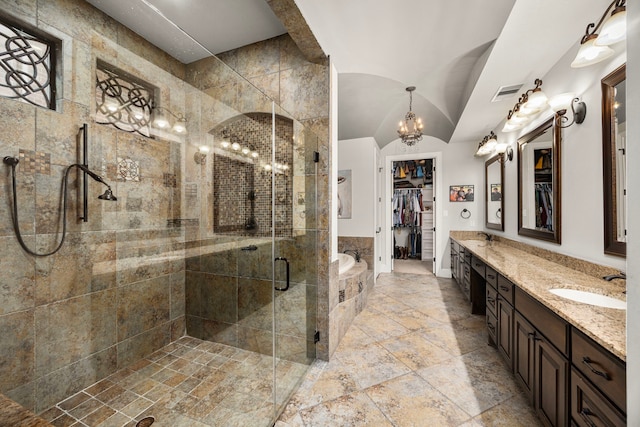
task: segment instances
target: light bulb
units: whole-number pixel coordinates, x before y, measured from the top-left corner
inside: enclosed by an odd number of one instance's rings
[[[240,150],[241,147],[239,143],[235,142],[236,143],[231,144],[231,148],[236,151]]]
[[[272,168],[271,165],[268,164],[264,166],[264,169],[267,171],[271,171]]]
[[[205,145],[201,145],[199,148],[199,152],[205,154],[209,153],[210,152],[210,148],[209,147]]]
[[[229,148],[230,144],[228,141],[223,141],[219,144],[225,149]]]
[[[248,148],[244,147],[243,147],[241,151],[244,155],[246,155],[251,151]]]
[[[253,151],[251,154],[251,155],[253,158],[257,158],[259,155],[257,151]]]
[[[172,128],[172,130],[174,133],[181,134],[185,134],[186,132],[186,128],[184,124],[186,122],[182,121],[177,121]]]

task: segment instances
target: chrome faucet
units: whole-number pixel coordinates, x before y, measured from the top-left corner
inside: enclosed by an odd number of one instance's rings
[[[361,258],[360,254],[358,249],[353,250],[349,249],[345,250],[342,252],[346,254],[350,252],[354,254],[354,259],[355,257],[356,262],[360,262]]]
[[[607,281],[611,281],[615,279],[621,279],[626,280],[626,273],[624,272],[620,272],[619,274],[615,274],[611,275],[603,276],[603,279]]]

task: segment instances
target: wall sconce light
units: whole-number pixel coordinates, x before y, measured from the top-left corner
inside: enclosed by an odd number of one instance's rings
[[[614,51],[608,46],[626,39],[626,0],[614,0],[606,10],[600,19],[597,24],[589,23],[586,28],[586,34],[582,37],[580,47],[575,58],[571,64],[571,68],[579,68],[594,64],[604,60],[613,55]],[[613,7],[612,15],[607,16]],[[596,32],[601,28],[600,35]]]
[[[502,142],[497,144],[495,148],[495,152],[499,155],[498,161],[503,164],[508,160],[508,161],[512,161],[513,159],[513,150],[509,145],[509,144],[505,142]]]
[[[194,161],[198,164],[202,165],[206,164],[206,161],[207,155],[210,151],[210,149],[208,146],[202,145],[194,155]]]
[[[185,135],[187,133],[186,124],[188,120],[182,113],[177,114],[164,107],[154,106],[153,111],[153,125],[157,128],[163,130],[167,130],[170,128],[173,133],[181,135]],[[172,124],[170,118],[164,112],[175,119],[175,123]]]
[[[510,132],[521,129],[526,125],[539,113],[547,107],[548,99],[541,88],[543,83],[541,79],[535,79],[534,84],[534,88],[528,90],[521,95],[517,102],[507,115],[507,120],[502,130],[504,132]]]
[[[478,149],[475,154],[476,157],[480,157],[484,156],[493,152],[496,147],[498,143],[497,141],[497,137],[493,131],[491,131],[490,134],[485,136],[478,146]]]
[[[583,123],[586,117],[586,104],[580,100],[572,93],[565,93],[554,96],[550,99],[549,104],[556,114],[556,124],[562,128],[567,128],[575,123],[579,124]],[[567,123],[569,120],[566,114],[569,108],[572,110],[573,117],[570,123]]]

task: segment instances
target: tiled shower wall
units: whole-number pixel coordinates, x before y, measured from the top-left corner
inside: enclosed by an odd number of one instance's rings
[[[28,153],[47,163],[28,172],[18,167],[20,223],[27,244],[41,251],[52,246],[56,229],[61,176],[66,165],[77,162],[78,128],[89,122],[90,167],[110,182],[119,201],[106,203],[95,198],[105,189],[98,183],[90,182],[89,223],[78,222],[75,173],[70,183],[69,232],[63,249],[53,257],[34,259],[21,251],[12,232],[8,200],[0,204],[0,267],[4,273],[0,295],[0,391],[36,412],[168,343],[185,332],[185,258],[202,260],[200,254],[210,239],[219,240],[212,233],[212,166],[193,162],[197,146],[212,142],[209,131],[242,111],[270,112],[272,103],[213,59],[185,66],[81,0],[36,0],[21,2],[0,0],[1,12],[48,33],[62,41],[57,111],[51,111],[0,98],[0,155]],[[326,66],[306,62],[289,37],[283,36],[224,54],[228,62],[320,137],[313,141],[321,155],[318,167],[318,226],[301,242],[295,241],[288,250],[294,253],[310,245],[318,245],[318,259],[304,261],[305,273],[319,277],[319,288],[305,286],[306,302],[318,295],[321,313],[329,292],[329,212],[328,75]],[[95,67],[98,58],[159,87],[160,105],[189,116],[189,135],[185,141],[171,137],[147,139],[93,123]],[[294,235],[300,234],[307,219],[315,224],[315,202],[294,207],[294,214],[304,214],[293,218]],[[139,181],[119,181],[118,157],[138,166]],[[327,358],[328,319],[319,314],[318,323],[321,334],[318,356]],[[9,198],[9,181],[3,173],[1,197]],[[294,190],[309,184],[294,175]],[[212,262],[225,262],[217,254],[209,253]],[[307,169],[297,172],[298,176],[311,173]],[[316,319],[307,319],[307,329]],[[307,145],[313,138],[303,138]]]
[[[0,176],[0,268],[4,273],[0,290],[0,390],[28,408],[38,411],[131,363],[183,334],[185,329],[184,304],[184,229],[167,227],[167,220],[180,215],[182,208],[182,188],[166,180],[167,175],[180,182],[184,146],[177,140],[145,138],[94,123],[95,107],[94,92],[97,58],[158,86],[161,104],[176,110],[184,109],[184,66],[81,0],[1,2],[0,10],[12,18],[61,40],[60,61],[56,112],[8,99],[0,98],[0,152],[2,156],[23,154],[17,175],[20,225],[27,244],[41,253],[53,248],[59,239],[58,229],[61,180],[66,166],[78,162],[79,130],[83,123],[89,123],[89,166],[109,182],[118,198],[117,202],[97,200],[105,187],[92,181],[89,190],[89,220],[85,223],[78,221],[77,174],[72,172],[69,185],[68,234],[61,251],[51,257],[35,258],[25,254],[18,244],[11,225],[10,198],[10,175],[6,169]],[[123,180],[117,165],[118,158],[128,160],[139,167],[139,181]],[[30,169],[28,159],[34,156],[41,163]]]

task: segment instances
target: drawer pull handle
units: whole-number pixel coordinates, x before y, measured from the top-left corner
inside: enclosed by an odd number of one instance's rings
[[[487,274],[487,277],[493,280],[494,278],[495,280],[496,276],[492,274]]]
[[[510,288],[509,287],[504,285],[500,285],[500,289],[502,289],[504,291],[510,291]]]
[[[580,414],[582,418],[589,427],[597,427],[595,423],[588,417],[592,416],[595,416],[597,419],[597,415],[592,412],[587,408],[583,408],[580,412]]]
[[[487,302],[488,302],[493,305],[494,303],[495,305],[495,299],[488,297],[487,298]]]
[[[495,326],[493,324],[489,323],[487,324],[489,329],[494,333],[495,333]]]
[[[610,375],[606,372],[600,371],[596,369],[591,365],[592,361],[589,357],[585,356],[583,358],[583,363],[586,364],[589,369],[595,374],[601,376],[607,380],[611,380],[611,379]]]

